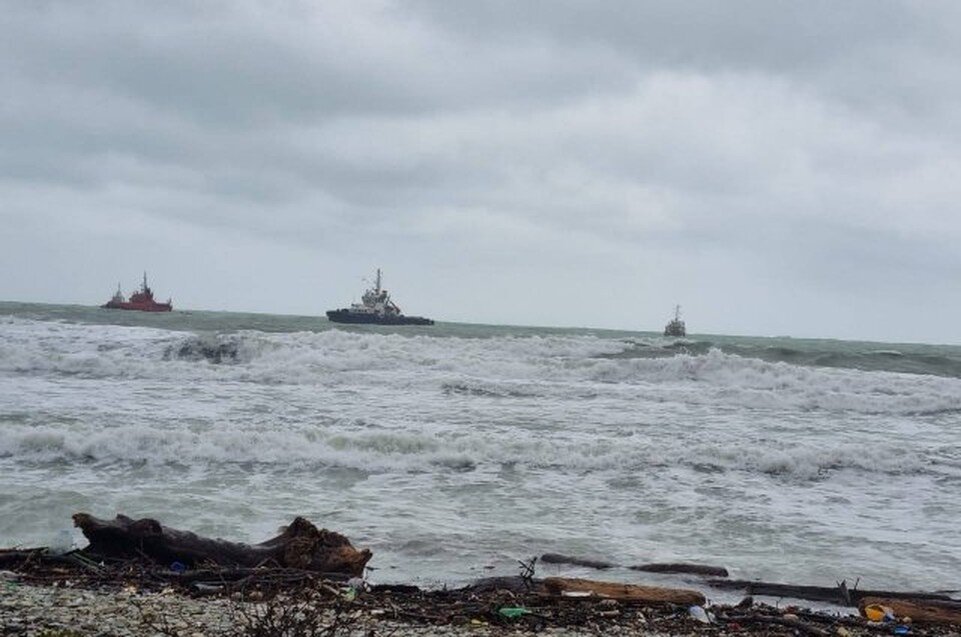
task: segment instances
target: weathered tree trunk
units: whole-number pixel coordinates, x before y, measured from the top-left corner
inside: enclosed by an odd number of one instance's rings
[[[615,567],[618,565],[605,561],[581,558],[554,553],[545,553],[540,558],[542,563],[557,564],[567,564],[603,570]]]
[[[572,593],[578,593],[626,601],[634,601],[653,604],[664,603],[683,605],[702,605],[706,602],[704,596],[696,591],[684,589],[675,589],[628,584],[613,582],[602,582],[583,579],[551,577],[543,580],[544,587],[549,594],[561,596]]]
[[[691,574],[718,577],[728,577],[728,571],[723,567],[691,563],[652,563],[629,566],[625,568],[638,571],[661,573]],[[603,570],[617,567],[617,564],[601,560],[588,559],[554,553],[545,553],[540,558],[542,563],[561,564],[567,564]]]
[[[800,599],[812,601],[823,601],[846,606],[853,606],[866,597],[906,598],[915,599],[951,601],[949,596],[941,594],[917,592],[873,591],[868,590],[848,589],[843,581],[836,587],[803,586],[756,581],[712,579],[706,583],[714,587],[724,589],[743,589],[747,594]]]
[[[643,572],[666,573],[690,574],[719,577],[727,577],[728,573],[727,569],[723,567],[690,563],[652,563],[629,566],[629,569]]]
[[[189,567],[202,563],[211,563],[224,567],[255,567],[265,564],[323,572],[361,575],[364,567],[371,557],[370,550],[356,550],[345,536],[325,529],[318,529],[306,519],[298,517],[277,536],[259,544],[253,545],[203,537],[191,532],[166,527],[156,520],[148,518],[136,520],[118,514],[114,520],[102,520],[85,513],[78,513],[73,516],[75,526],[79,527],[90,543],[85,552],[105,557],[140,558],[147,557],[165,566],[178,561]]]

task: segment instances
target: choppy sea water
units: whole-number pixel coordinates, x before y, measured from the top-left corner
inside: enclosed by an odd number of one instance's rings
[[[861,577],[861,587],[944,589],[961,586],[961,347],[733,337],[669,339],[650,333],[444,324],[397,328],[334,326],[322,318],[189,312],[155,315],[77,307],[0,303],[0,546],[47,544],[79,509],[109,518],[119,511],[222,537],[258,542],[298,514],[374,550],[372,579],[448,585],[491,574],[515,574],[517,560],[553,551],[629,564],[682,560],[726,565],[738,577],[823,585]],[[651,582],[655,576],[614,569],[603,577]],[[543,565],[538,574],[585,572]]]

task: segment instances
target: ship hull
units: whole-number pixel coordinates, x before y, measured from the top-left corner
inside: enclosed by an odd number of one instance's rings
[[[401,315],[391,316],[351,312],[345,309],[326,311],[327,318],[331,321],[339,323],[352,324],[401,325],[433,325],[434,321],[428,318],[416,316],[407,316]]]
[[[102,308],[151,312],[168,312],[172,311],[172,304],[166,303],[162,304],[156,303],[147,304],[143,303],[117,302],[111,301],[101,306]]]

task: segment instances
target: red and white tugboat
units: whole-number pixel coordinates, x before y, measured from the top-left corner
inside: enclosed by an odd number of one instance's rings
[[[116,292],[110,301],[100,307],[108,309],[134,310],[150,312],[168,312],[172,311],[172,303],[170,298],[166,303],[159,303],[154,300],[153,293],[147,282],[147,276],[145,271],[141,289],[132,293],[129,300],[125,300],[120,288],[119,284]]]

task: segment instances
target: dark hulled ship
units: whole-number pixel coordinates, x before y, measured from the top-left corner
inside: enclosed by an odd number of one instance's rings
[[[124,298],[119,284],[116,292],[110,301],[100,307],[111,309],[133,310],[151,312],[168,312],[172,311],[172,303],[170,299],[165,303],[159,303],[154,300],[153,293],[147,282],[147,276],[145,271],[141,288],[131,294],[129,300]]]
[[[675,309],[675,316],[666,326],[664,332],[664,336],[675,337],[686,337],[686,326],[684,321],[680,317],[680,307],[678,304]]]
[[[360,303],[353,303],[350,307],[326,311],[329,320],[338,323],[361,324],[397,325],[434,325],[434,320],[418,316],[407,316],[402,313],[400,308],[391,300],[388,292],[381,287],[381,270],[377,269],[375,286],[366,290]]]

